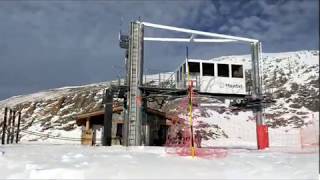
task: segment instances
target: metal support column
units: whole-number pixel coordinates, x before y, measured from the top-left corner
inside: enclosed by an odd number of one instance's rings
[[[261,99],[262,97],[261,77],[260,72],[260,64],[261,54],[260,50],[261,50],[260,46],[260,42],[256,42],[258,43],[252,43],[252,68],[253,94],[252,94],[254,98]],[[259,103],[257,108],[255,110],[257,114],[256,115],[257,124],[263,124],[263,121],[261,111],[261,104]]]
[[[143,129],[142,127],[143,137],[143,142],[142,144],[146,146],[149,146],[150,144],[150,123],[148,122],[147,111],[147,100],[148,99],[144,98],[142,100],[142,125]],[[145,92],[143,92],[143,96],[145,97],[146,96]]]
[[[105,106],[104,121],[104,125],[103,138],[102,145],[105,146],[111,146],[112,142],[112,124],[113,102],[113,94],[112,89],[106,89],[105,94]]]
[[[136,22],[131,22],[131,29],[129,41],[128,67],[127,71],[128,75],[128,114],[127,118],[128,124],[128,145],[130,146],[137,145],[135,146],[141,145],[142,119],[142,115],[141,111],[142,111],[141,91],[139,87],[142,85],[143,79],[143,36],[144,38],[143,32],[144,32],[142,23]]]
[[[127,91],[124,96],[124,100],[123,105],[124,103],[123,107],[124,107],[123,111],[123,115],[124,123],[122,131],[123,137],[123,141],[122,141],[124,146],[128,146],[128,126],[129,128],[128,119],[128,115],[127,100]]]
[[[253,110],[256,119],[257,137],[257,143],[258,149],[263,149],[268,147],[269,145],[268,132],[267,126],[265,124],[263,117],[261,100],[263,99],[262,94],[262,78],[260,62],[261,60],[261,43],[259,42],[255,42],[257,43],[252,43],[251,47],[252,49],[252,70],[253,90],[253,98],[255,98],[259,100],[259,102]]]
[[[126,72],[125,85],[127,86],[125,95],[124,96],[124,109],[123,113],[124,119],[123,138],[123,144],[126,146],[130,145],[129,144],[128,138],[129,136],[129,124],[128,111],[128,107],[129,87],[129,77],[130,77],[128,72],[129,72],[129,53],[128,47],[129,45],[129,37],[128,39],[128,44],[127,48],[125,52],[125,58]]]
[[[7,115],[8,109],[9,108],[5,107],[4,118],[3,124],[2,135],[2,143],[4,146],[5,142],[5,137],[7,125]]]
[[[261,87],[259,66],[260,56],[259,47],[260,43],[259,42],[257,43],[253,43],[251,44],[252,60],[252,72],[253,90],[253,95],[257,97],[261,95]]]

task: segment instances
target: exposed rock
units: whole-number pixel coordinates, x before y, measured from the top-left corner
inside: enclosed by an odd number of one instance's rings
[[[290,104],[289,107],[299,109],[302,107],[300,104]]]

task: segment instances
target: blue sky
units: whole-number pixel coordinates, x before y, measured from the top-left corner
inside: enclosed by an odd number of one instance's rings
[[[25,94],[56,87],[87,84],[115,79],[118,74],[123,74],[123,59],[124,51],[118,47],[118,34],[120,29],[127,32],[130,21],[137,20],[139,16],[143,21],[188,28],[219,33],[256,38],[263,42],[263,52],[278,52],[311,49],[319,49],[319,1],[311,0],[236,0],[220,0],[207,1],[203,0],[173,1],[142,0],[132,1],[73,1],[0,1],[0,100],[14,95]],[[247,54],[249,48],[245,45],[218,45],[214,44],[206,45],[183,44],[145,43],[145,68],[148,73],[173,70],[181,62],[185,55],[185,46],[188,45],[190,50],[190,56],[196,58],[206,58],[234,54]],[[154,31],[146,28],[146,35],[167,35],[162,31]]]

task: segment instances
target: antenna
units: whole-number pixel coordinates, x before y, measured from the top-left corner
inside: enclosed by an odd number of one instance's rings
[[[120,18],[119,27],[119,41],[122,34],[122,29],[123,17]]]
[[[124,35],[122,32],[123,17],[121,16],[119,24],[119,38],[118,36],[119,40],[119,43],[120,47],[127,50],[129,45],[128,46],[129,41],[129,37],[128,35]]]
[[[119,26],[120,26],[119,29],[120,27],[120,32],[121,32],[123,21],[123,17],[121,15]]]

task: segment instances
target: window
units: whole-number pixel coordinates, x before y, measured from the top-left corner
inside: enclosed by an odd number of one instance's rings
[[[218,76],[221,77],[229,77],[229,65],[227,64],[218,64]]]
[[[184,70],[182,70],[185,75],[186,73],[186,64],[185,63],[182,65],[183,69]]]
[[[182,73],[183,75],[182,69],[182,65],[180,68],[180,74],[179,79],[182,80]]]
[[[116,136],[122,138],[122,134],[123,124],[119,123],[117,123],[117,125]]]
[[[214,64],[210,63],[202,63],[203,73],[202,72],[203,76],[214,76]]]
[[[200,73],[200,64],[196,62],[188,62],[189,70],[190,73]]]
[[[176,74],[176,82],[179,82],[179,71],[177,71]]]
[[[242,65],[232,65],[232,77],[241,78],[243,78],[243,69]]]
[[[185,62],[182,66],[182,73],[183,71],[182,77],[182,81],[185,81],[186,71],[186,67]]]

